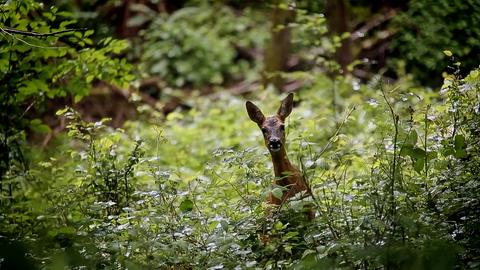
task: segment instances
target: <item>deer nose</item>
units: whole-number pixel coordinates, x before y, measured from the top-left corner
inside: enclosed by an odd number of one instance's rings
[[[269,143],[268,145],[269,149],[274,151],[279,150],[282,144],[280,139],[276,138],[271,138],[270,140],[269,138]]]

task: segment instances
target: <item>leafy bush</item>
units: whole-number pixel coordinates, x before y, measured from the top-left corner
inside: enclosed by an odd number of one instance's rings
[[[289,156],[303,171],[314,192],[314,197],[307,201],[316,205],[316,218],[309,222],[302,218],[302,201],[293,201],[283,206],[281,211],[266,212],[265,198],[271,190],[271,163],[257,127],[250,122],[241,99],[221,94],[218,100],[199,99],[190,113],[171,113],[160,127],[142,122],[129,122],[123,131],[102,133],[103,123],[72,122],[71,135],[80,139],[61,145],[54,155],[37,153],[38,164],[31,169],[31,185],[17,194],[15,206],[2,214],[2,231],[12,238],[23,239],[33,251],[37,247],[35,260],[44,264],[111,268],[158,267],[163,269],[278,268],[309,269],[313,267],[336,268],[450,269],[458,266],[474,269],[478,264],[477,231],[479,219],[475,199],[478,192],[477,159],[478,99],[471,98],[479,91],[478,73],[475,69],[463,80],[457,73],[447,77],[442,94],[412,87],[408,80],[387,86],[376,80],[359,88],[347,79],[333,80],[319,76],[312,85],[298,93],[302,105],[294,109],[287,126]],[[266,111],[275,111],[276,94],[267,90],[263,104]],[[114,179],[120,184],[128,183],[128,188],[108,185]],[[134,138],[142,138],[143,144],[138,144]],[[37,242],[32,239],[45,239],[49,241]],[[334,97],[338,106],[331,106]],[[324,91],[335,87],[338,91]]]
[[[15,185],[6,198],[2,197],[0,230],[7,243],[0,246],[17,247],[24,257],[46,268],[65,268],[256,269],[310,269],[314,267],[357,269],[428,269],[477,268],[479,263],[478,244],[478,146],[479,70],[473,70],[465,79],[457,72],[446,75],[442,92],[416,87],[407,77],[387,86],[378,77],[366,84],[344,77],[329,78],[315,70],[290,74],[309,81],[297,94],[298,104],[287,123],[289,157],[303,172],[315,195],[310,198],[292,201],[277,209],[263,203],[273,188],[270,157],[262,142],[260,131],[248,118],[242,98],[220,93],[215,99],[199,98],[189,112],[172,112],[161,122],[161,126],[139,121],[126,123],[124,131],[105,128],[104,121],[90,124],[79,119],[75,112],[68,110],[59,113],[70,120],[69,131],[52,152],[32,151],[32,166],[18,171],[11,167],[3,184]],[[217,29],[208,24],[212,17],[223,22],[211,9],[192,8],[180,11],[165,20],[146,48],[147,60],[154,59],[154,44],[160,44],[160,56],[175,48],[181,54],[173,54],[159,71],[168,72],[160,75],[172,85],[217,83],[209,80],[213,72],[226,76],[225,68],[233,62],[233,54],[223,59],[208,45],[180,43],[197,34],[212,30],[212,37],[222,38],[221,48],[233,48],[226,41],[233,30],[227,22]],[[105,57],[123,46],[113,47],[98,54],[88,50],[87,63],[75,62],[76,50],[67,51],[68,59],[33,58],[59,72],[62,83],[76,82],[73,94],[81,96],[94,78],[125,79],[113,66],[122,63]],[[24,84],[21,77],[38,71],[25,63],[25,70],[14,78],[10,86],[19,86],[9,104],[13,108],[41,93],[49,94],[49,87],[30,90],[39,84]],[[197,58],[182,58],[190,52],[219,57],[222,64],[196,78],[187,76],[193,71],[184,70],[167,79],[182,61],[193,61],[190,67],[203,68]],[[325,32],[323,21],[319,16],[299,17],[306,20],[296,27],[321,35]],[[264,110],[275,112],[278,96],[269,89],[259,89]],[[302,211],[304,203],[313,204],[317,215],[313,221],[305,221]],[[161,38],[165,34],[182,37],[178,44],[169,43],[170,38]],[[315,38],[307,40],[299,34],[298,39],[317,46]],[[39,73],[46,86],[57,85]],[[61,88],[51,96],[67,94],[67,89]],[[30,121],[36,129],[43,128],[39,121]],[[94,57],[107,61],[98,67]],[[59,61],[60,71],[48,61]],[[10,263],[14,258],[2,256],[2,260]],[[186,27],[184,32],[178,31],[178,24]],[[75,41],[89,42],[86,36]],[[24,58],[15,60],[22,64],[29,57]]]
[[[461,78],[458,71],[446,77],[442,90],[449,103],[448,112],[449,117],[441,120],[448,122],[453,129],[449,135],[442,143],[444,155],[448,157],[445,163],[447,169],[438,174],[438,183],[441,188],[432,194],[432,201],[436,202],[435,211],[441,213],[442,218],[449,226],[449,231],[455,239],[464,249],[462,253],[462,259],[468,268],[477,268],[480,264],[480,254],[478,248],[480,242],[478,225],[480,221],[479,201],[476,196],[480,190],[479,179],[479,145],[480,104],[479,100],[480,86],[480,70],[476,69],[470,72],[465,78]]]
[[[2,110],[0,206],[0,266],[11,266],[17,261],[26,262],[21,267],[55,268],[150,269],[324,269],[476,269],[480,265],[479,242],[479,146],[480,70],[475,69],[463,77],[454,58],[450,58],[457,70],[445,74],[441,92],[417,87],[407,76],[388,86],[378,76],[366,84],[344,77],[328,78],[317,69],[285,75],[308,80],[296,95],[298,103],[287,123],[289,159],[301,169],[314,194],[309,198],[294,198],[279,208],[265,203],[267,195],[274,190],[271,161],[258,129],[248,118],[242,98],[221,92],[213,98],[202,97],[195,100],[190,111],[176,111],[159,120],[145,108],[145,113],[161,126],[145,121],[128,122],[123,130],[106,128],[104,120],[94,123],[83,122],[77,113],[67,108],[57,114],[69,121],[68,132],[49,149],[32,149],[29,164],[23,150],[26,126],[38,131],[48,130],[39,120],[22,118],[29,107],[56,96],[71,95],[78,99],[87,94],[93,80],[100,79],[124,85],[131,77],[124,61],[108,57],[125,49],[125,42],[105,38],[97,49],[91,49],[90,31],[68,31],[72,15],[28,1],[7,3],[2,23],[20,30],[44,32],[67,31],[38,38],[9,33],[0,52],[0,70],[4,70],[0,95]],[[250,27],[251,21],[233,14],[231,10],[196,7],[183,9],[170,16],[154,19],[146,36],[144,56],[148,72],[156,71],[170,86],[220,84],[226,76],[246,75],[235,57],[234,46],[257,47],[264,39]],[[292,39],[299,50],[321,46],[325,51],[306,50],[305,55],[317,65],[329,64],[324,57],[340,40],[322,39],[326,29],[322,16],[298,12]],[[266,112],[275,112],[279,97],[272,90],[259,88],[257,96]],[[312,205],[316,213],[314,220],[304,220],[304,204]],[[245,38],[232,45],[233,37],[244,30]],[[50,51],[49,46],[64,46]]]
[[[183,8],[168,16],[164,14],[159,16],[156,14],[149,27],[144,31],[145,43],[141,45],[143,49],[142,60],[145,66],[144,71],[151,75],[158,75],[170,85],[179,87],[186,85],[200,86],[205,85],[215,85],[222,84],[226,77],[237,79],[246,77],[252,68],[256,68],[256,63],[250,64],[243,60],[237,60],[236,46],[248,48],[255,48],[262,47],[266,37],[265,33],[257,23],[246,16],[238,16],[226,7],[212,7],[201,6]]]
[[[120,53],[129,45],[125,42],[108,38],[101,41],[95,48],[91,39],[92,31],[68,29],[75,26],[75,21],[71,13],[59,11],[56,7],[48,8],[38,1],[12,1],[1,5],[3,15],[1,19],[3,37],[1,41],[0,58],[0,76],[2,83],[0,87],[0,102],[2,109],[0,113],[0,176],[4,185],[0,189],[0,193],[5,192],[4,188],[8,186],[12,189],[12,182],[8,182],[19,174],[25,173],[28,169],[27,159],[23,151],[25,132],[29,128],[37,132],[48,132],[49,128],[38,119],[28,119],[25,115],[33,108],[43,109],[44,100],[67,95],[74,97],[76,101],[88,94],[92,83],[96,79],[103,80],[123,86],[133,78],[129,73],[130,65],[124,60],[111,58],[112,55]],[[5,196],[12,196],[11,191],[7,191]]]
[[[327,35],[328,31],[326,18],[323,14],[308,12],[302,9],[296,9],[295,21],[290,24],[292,31],[292,42],[294,46],[294,50],[298,52],[298,55],[306,60],[312,67],[312,69],[319,67],[324,69],[329,72],[338,71],[339,66],[333,59],[333,55],[337,49],[341,46],[341,40],[348,37],[348,35],[340,36],[331,36]]]
[[[392,42],[393,54],[398,56],[396,60],[390,62],[395,71],[398,67],[393,64],[401,60],[406,66],[407,72],[415,74],[416,78],[425,84],[434,85],[441,85],[441,79],[440,75],[447,63],[443,58],[441,50],[452,50],[461,61],[465,71],[479,67],[476,59],[480,52],[480,33],[478,27],[473,26],[480,24],[480,3],[476,1],[444,1],[414,0],[409,3],[408,10],[395,19],[398,33]]]

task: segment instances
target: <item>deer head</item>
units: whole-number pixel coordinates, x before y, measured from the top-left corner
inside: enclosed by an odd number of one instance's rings
[[[287,116],[288,117],[292,110],[293,104],[293,95],[291,92],[281,103],[280,107],[277,111],[276,115],[265,117],[261,110],[254,104],[248,100],[246,103],[246,108],[249,116],[251,120],[258,124],[258,125],[262,131],[264,137],[265,143],[268,149],[272,154],[284,149],[285,141],[285,127],[284,122]]]

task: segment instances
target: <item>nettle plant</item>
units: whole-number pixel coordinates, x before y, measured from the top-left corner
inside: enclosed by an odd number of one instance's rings
[[[452,74],[446,78],[443,94],[418,89],[399,81],[397,85],[372,84],[352,94],[352,84],[338,83],[342,106],[358,103],[356,109],[345,110],[340,121],[336,122],[336,112],[324,109],[331,105],[331,91],[319,96],[318,88],[306,89],[297,94],[301,101],[287,121],[288,153],[311,184],[316,214],[312,221],[300,220],[294,202],[284,205],[280,211],[268,216],[264,202],[272,189],[273,176],[267,151],[258,138],[259,132],[244,112],[244,100],[226,95],[219,98],[219,102],[201,98],[190,113],[172,113],[162,124],[162,128],[141,122],[129,122],[124,131],[107,129],[102,122],[84,123],[71,111],[60,112],[71,118],[69,143],[56,150],[57,158],[42,162],[33,170],[38,182],[48,182],[36,200],[31,200],[33,191],[25,192],[25,198],[15,209],[29,209],[19,214],[3,213],[1,226],[26,239],[37,239],[42,251],[36,252],[36,259],[49,265],[57,260],[53,254],[63,257],[62,266],[95,268],[230,269],[280,268],[311,269],[315,267],[357,269],[387,268],[396,269],[452,269],[456,264],[475,270],[478,262],[478,216],[476,196],[478,192],[478,71],[472,71],[467,78]],[[334,87],[335,83],[325,77],[318,85]],[[265,92],[267,101],[279,99],[276,93]],[[272,111],[277,104],[264,103]],[[30,206],[47,204],[44,210]],[[267,235],[270,241],[260,241],[261,235]],[[141,146],[137,133],[147,147]],[[17,227],[11,226],[15,217]]]
[[[72,157],[79,157],[81,161],[86,162],[85,166],[77,166],[76,171],[81,178],[80,182],[85,192],[94,195],[95,201],[94,207],[105,210],[105,215],[118,215],[124,211],[130,204],[135,185],[133,179],[134,166],[139,163],[142,155],[142,142],[140,139],[136,140],[133,148],[129,154],[118,155],[118,147],[119,143],[122,138],[122,130],[117,130],[109,134],[105,133],[106,126],[103,124],[110,119],[103,119],[99,122],[91,123],[81,120],[80,115],[71,109],[67,108],[57,112],[57,115],[62,115],[70,122],[67,126],[69,136],[84,143],[87,147],[86,151],[72,152]]]
[[[52,241],[51,251],[55,251],[56,257],[41,251],[43,263],[53,263],[63,257],[62,265],[112,268],[136,266],[187,269],[192,267],[205,268],[222,265],[228,268],[252,266],[256,264],[256,254],[251,250],[259,244],[257,237],[258,223],[263,214],[260,202],[259,190],[252,183],[265,176],[256,168],[255,153],[252,149],[236,152],[229,149],[219,149],[212,154],[201,175],[191,178],[181,174],[187,168],[167,163],[171,153],[165,149],[181,147],[166,141],[161,129],[153,127],[150,136],[143,136],[148,147],[142,147],[140,140],[135,140],[121,130],[112,130],[104,125],[106,119],[95,123],[82,122],[77,113],[67,108],[57,113],[69,120],[68,133],[72,150],[62,154],[69,157],[69,161],[62,164],[68,168],[58,172],[55,164],[60,162],[55,159],[41,164],[43,175],[56,175],[56,181],[45,191],[49,210],[41,214],[43,227],[47,228],[48,236],[43,236]],[[199,143],[191,137],[193,148]],[[66,252],[59,251],[58,247],[66,248]],[[83,260],[71,260],[74,256]],[[242,179],[243,171],[247,176]]]
[[[49,248],[58,247],[66,248],[66,252],[55,252],[53,256],[47,252],[42,259],[44,263],[56,264],[63,260],[65,265],[76,266],[82,265],[92,267],[100,265],[105,267],[116,265],[120,262],[115,256],[123,256],[127,253],[129,237],[125,238],[121,234],[130,230],[135,224],[129,217],[137,217],[133,213],[141,198],[137,190],[139,185],[135,176],[135,169],[142,160],[143,152],[142,141],[138,139],[132,139],[120,129],[114,130],[104,124],[110,119],[104,119],[93,123],[83,121],[77,112],[68,107],[56,113],[68,121],[67,134],[73,147],[66,153],[62,153],[72,161],[63,163],[68,169],[57,172],[54,164],[59,163],[56,159],[40,164],[44,172],[40,175],[37,169],[33,174],[40,177],[50,171],[52,176],[56,176],[53,184],[46,190],[43,198],[37,199],[48,205],[47,210],[42,216],[47,235],[42,236],[50,240],[53,246],[45,245]],[[104,255],[98,256],[99,252]]]

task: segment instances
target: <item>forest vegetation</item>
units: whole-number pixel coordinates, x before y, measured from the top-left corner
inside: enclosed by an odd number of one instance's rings
[[[420,269],[480,269],[480,1],[420,0],[399,1],[327,0],[178,0],[78,0],[40,1],[1,1],[0,12],[0,269]],[[289,161],[298,169],[307,187],[293,195],[275,179],[271,157],[260,130],[245,108],[247,99],[255,103],[266,115],[275,113],[288,93],[294,93],[292,112],[280,109]],[[289,199],[278,205],[268,203],[283,198]],[[314,216],[304,215],[307,207]]]

